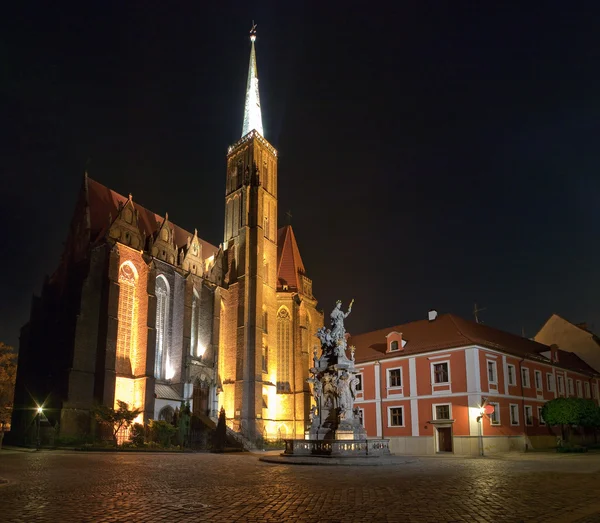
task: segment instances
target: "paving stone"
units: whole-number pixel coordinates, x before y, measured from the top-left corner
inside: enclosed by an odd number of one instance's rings
[[[80,521],[107,522],[165,521],[326,522],[400,522],[404,523],[475,522],[523,523],[528,522],[587,523],[600,522],[600,455],[569,457],[516,455],[471,459],[451,458],[398,458],[398,463],[382,467],[320,466],[261,463],[254,454],[135,454],[44,451],[33,453],[0,451],[0,477],[9,481],[0,487],[0,520],[4,522]]]

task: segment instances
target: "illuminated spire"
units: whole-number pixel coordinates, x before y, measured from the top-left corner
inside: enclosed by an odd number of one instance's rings
[[[249,133],[250,131],[255,130],[264,138],[260,104],[255,48],[254,43],[256,39],[256,25],[254,22],[250,32],[251,48],[245,105],[242,137]]]

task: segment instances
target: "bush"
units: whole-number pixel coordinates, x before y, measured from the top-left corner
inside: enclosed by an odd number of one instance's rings
[[[143,447],[145,442],[145,433],[146,431],[144,425],[136,423],[131,427],[130,439],[132,444],[136,447]]]
[[[151,441],[157,443],[163,447],[170,447],[172,443],[172,440],[178,429],[166,421],[162,420],[150,420],[150,435]]]

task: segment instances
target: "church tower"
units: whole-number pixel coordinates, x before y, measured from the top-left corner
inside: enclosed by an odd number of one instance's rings
[[[223,378],[223,400],[230,426],[251,438],[265,435],[265,420],[276,413],[276,372],[277,358],[270,357],[270,349],[276,347],[277,339],[276,318],[277,306],[277,151],[264,137],[259,93],[255,46],[256,30],[254,25],[250,33],[251,46],[242,135],[241,140],[228,148],[225,203],[224,250],[227,254],[228,274],[228,292],[223,304],[222,321],[223,337],[221,344],[223,353],[219,366],[219,373]]]

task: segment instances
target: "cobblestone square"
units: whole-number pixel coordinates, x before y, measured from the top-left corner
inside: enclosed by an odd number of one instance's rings
[[[84,521],[129,522],[133,521],[364,522],[568,522],[589,523],[600,520],[600,455],[512,454],[491,458],[399,457],[397,464],[386,466],[294,466],[259,462],[257,454],[88,453],[63,451],[28,452],[5,450],[0,452],[0,477],[9,481],[0,487],[0,522],[56,521],[75,522]]]

